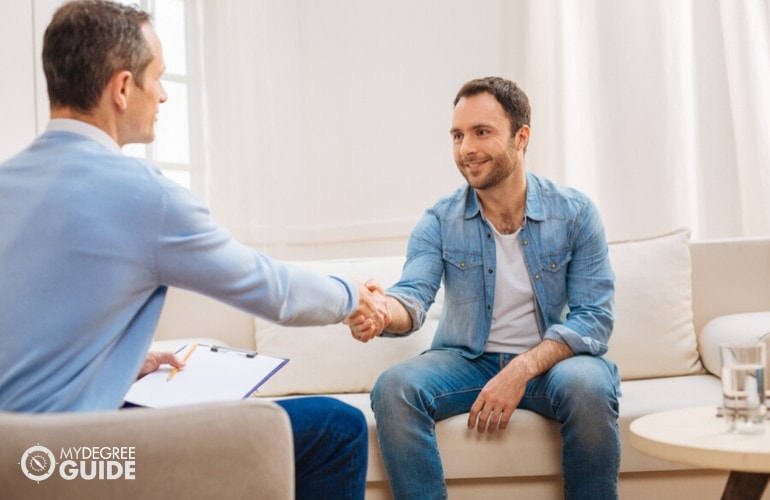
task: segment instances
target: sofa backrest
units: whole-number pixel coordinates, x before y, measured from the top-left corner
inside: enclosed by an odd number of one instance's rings
[[[694,242],[690,245],[693,264],[693,308],[695,329],[698,333],[711,319],[730,314],[770,311],[770,236],[760,238],[737,238]]]
[[[607,357],[617,362],[623,380],[701,373],[703,369],[699,360],[692,314],[691,267],[688,231],[682,230],[664,236],[641,240],[610,243],[610,256],[616,276],[616,322]],[[260,395],[274,396],[296,394],[368,392],[381,372],[389,366],[420,353],[429,347],[437,325],[443,298],[441,292],[429,312],[427,321],[420,330],[405,338],[376,338],[366,344],[354,341],[345,325],[300,328],[282,327],[259,319],[255,320],[257,350],[264,354],[290,358],[290,363],[260,388]],[[320,272],[361,279],[377,278],[385,288],[399,279],[404,257],[387,257],[346,260],[303,262],[305,266]]]

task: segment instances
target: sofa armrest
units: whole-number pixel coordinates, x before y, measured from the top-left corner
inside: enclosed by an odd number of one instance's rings
[[[294,461],[292,433],[288,416],[280,406],[268,401],[251,399],[243,401],[198,405],[161,409],[132,409],[108,412],[45,414],[0,413],[0,482],[4,493],[13,498],[52,498],[63,499],[106,498],[110,499],[235,498],[293,499],[294,494]],[[131,465],[127,455],[118,460],[123,475],[112,479],[84,479],[81,475],[68,480],[63,476],[78,470],[91,470],[91,460],[83,467],[78,462],[66,464],[67,457],[61,455],[81,447],[101,450],[106,447],[108,456],[113,448],[133,449],[133,479],[127,479],[125,472]],[[38,482],[23,475],[21,464],[26,451],[37,444],[52,452],[55,464],[51,476]],[[33,464],[39,467],[46,462],[38,460]],[[117,470],[104,463],[104,470]]]
[[[770,341],[770,336],[763,338],[764,335],[770,333],[770,312],[756,312],[727,315],[715,318],[707,323],[701,331],[698,340],[700,355],[705,368],[714,375],[720,376],[721,362],[719,348],[721,343],[730,342],[745,343],[764,341]]]

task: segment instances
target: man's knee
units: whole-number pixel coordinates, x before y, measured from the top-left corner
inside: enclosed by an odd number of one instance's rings
[[[617,412],[618,404],[617,381],[611,365],[609,365],[602,359],[590,356],[577,356],[560,363],[552,369],[564,401],[579,408],[583,407],[590,412],[594,412],[606,407],[608,411]]]
[[[346,403],[331,397],[304,397],[277,401],[288,413],[295,433],[308,431],[317,428],[332,428],[347,435],[352,439],[367,435],[367,425],[365,417],[360,410]]]
[[[335,427],[346,432],[350,437],[350,439],[358,439],[362,436],[366,436],[368,432],[366,419],[362,411],[353,406],[331,397],[320,397],[317,408],[322,413],[328,415],[329,420],[335,422]]]
[[[417,385],[407,364],[399,364],[389,368],[380,374],[375,383],[370,396],[373,409],[377,412],[379,407],[388,407],[410,398],[410,394],[414,393]]]

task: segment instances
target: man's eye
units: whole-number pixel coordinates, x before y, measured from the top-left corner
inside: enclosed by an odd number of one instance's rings
[[[487,135],[490,133],[486,130],[479,130],[478,129],[477,134],[481,136]]]

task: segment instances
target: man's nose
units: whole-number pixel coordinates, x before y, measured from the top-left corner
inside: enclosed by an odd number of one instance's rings
[[[472,153],[476,151],[476,142],[472,136],[467,136],[467,135],[463,137],[460,146],[460,153],[464,155],[467,154]]]

